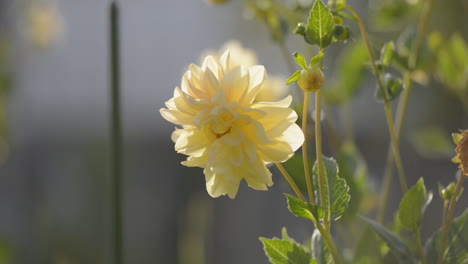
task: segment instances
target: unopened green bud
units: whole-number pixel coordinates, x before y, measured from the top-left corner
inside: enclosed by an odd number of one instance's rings
[[[300,36],[305,36],[307,28],[305,24],[300,22],[300,24],[299,22],[293,32],[295,34],[302,35]]]
[[[314,93],[318,91],[323,85],[325,81],[325,77],[323,73],[319,67],[317,66],[316,66],[311,68],[303,70],[301,72],[298,82],[297,82],[299,87],[306,92],[310,92]]]
[[[439,185],[439,194],[441,198],[447,201],[449,201],[452,197],[454,193],[456,185],[452,182],[445,188]]]

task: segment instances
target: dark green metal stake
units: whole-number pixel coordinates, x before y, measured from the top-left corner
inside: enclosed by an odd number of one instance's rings
[[[120,68],[119,45],[119,17],[118,6],[115,0],[110,3],[110,64],[111,70],[110,74],[111,110],[111,141],[112,191],[112,241],[113,263],[118,264],[123,264],[123,249],[122,226],[122,164],[123,160],[122,155],[122,139],[121,118],[120,95]]]

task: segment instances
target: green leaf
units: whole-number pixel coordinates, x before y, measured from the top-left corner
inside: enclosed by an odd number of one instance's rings
[[[339,167],[340,176],[345,179],[350,189],[349,193],[352,198],[345,213],[340,221],[350,221],[354,219],[360,211],[366,194],[370,194],[367,176],[367,165],[364,159],[353,142],[349,141],[345,141],[342,145],[341,149],[339,152],[337,159]]]
[[[318,264],[304,248],[300,245],[296,243],[290,241],[277,239],[273,239],[259,238],[264,246],[264,250],[266,254],[269,258],[270,263],[275,264]]]
[[[360,238],[355,242],[356,244],[353,261],[352,263],[361,264],[367,264],[382,263],[381,248],[383,244],[381,239],[378,238],[376,233],[372,229],[370,226],[366,225],[364,230]]]
[[[402,79],[394,77],[392,74],[388,73],[384,75],[384,83],[386,91],[387,101],[391,101],[397,98],[401,93],[403,89],[403,85],[401,80]],[[380,86],[376,86],[376,93],[375,95],[379,102],[384,102],[384,97],[380,88]]]
[[[432,199],[432,193],[427,193],[424,183],[423,178],[420,178],[416,184],[406,192],[400,204],[398,215],[401,226],[409,230],[414,232],[418,230],[422,224],[423,216],[425,209]]]
[[[286,81],[286,85],[289,85],[295,82],[300,78],[301,72],[302,71],[297,71]]]
[[[316,0],[311,10],[309,15],[307,28],[306,32],[305,37],[310,42],[318,44],[321,49],[325,48],[327,46],[331,43],[333,36],[334,30],[333,15],[321,0]]]
[[[382,65],[386,67],[388,67],[392,61],[395,48],[395,45],[393,41],[390,41],[383,46],[381,50],[381,55],[380,60]]]
[[[449,245],[444,262],[443,263],[465,264],[468,263],[468,242],[468,209],[465,209],[462,215],[455,219],[452,223],[450,227],[449,235],[449,239],[447,245]],[[427,257],[427,264],[436,264],[440,253],[440,247],[442,230],[438,229],[426,242],[424,249]]]
[[[286,227],[283,227],[281,231],[282,235],[282,238],[283,240],[292,241],[292,240],[289,236],[287,232],[287,231]]]
[[[339,170],[338,165],[335,159],[331,157],[329,158],[323,155],[324,174],[325,187],[325,201],[320,201],[320,195],[318,194],[316,195],[318,200],[316,204],[322,204],[326,209],[329,219],[334,220],[338,220],[344,213],[348,206],[351,197],[349,194],[349,187],[346,183],[346,180],[338,176]],[[318,175],[318,165],[316,161],[313,168],[315,186],[319,186]]]
[[[454,146],[450,141],[448,134],[438,127],[429,127],[425,128],[419,129],[416,132],[412,133],[411,142],[417,152],[422,156],[426,158],[447,158],[453,155]]]
[[[361,219],[362,219],[369,224],[372,228],[387,245],[399,260],[404,263],[409,262],[411,263],[413,256],[410,249],[400,237],[385,227],[376,222],[375,221],[361,215]]]
[[[312,58],[310,62],[309,67],[312,68],[317,65],[323,61],[324,53],[322,49],[317,55]]]
[[[331,261],[331,255],[320,233],[317,229],[314,229],[311,240],[312,256],[312,258],[317,260],[318,263],[330,263]]]
[[[299,52],[295,52],[293,55],[297,64],[304,69],[308,69],[305,57],[300,53]]]
[[[313,221],[314,222],[319,221],[323,219],[325,213],[325,209],[320,206],[316,205],[308,204],[310,203],[303,202],[296,198],[290,195],[286,194],[288,205],[288,209],[296,216],[302,218],[308,219]]]

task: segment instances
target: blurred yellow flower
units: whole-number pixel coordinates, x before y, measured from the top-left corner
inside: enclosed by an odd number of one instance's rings
[[[245,67],[253,66],[258,64],[258,59],[254,51],[250,49],[244,48],[239,41],[232,40],[225,43],[218,52],[209,51],[202,54],[202,59],[208,56],[212,56],[218,58],[224,53],[228,50],[230,52],[231,64],[230,66],[234,68],[241,65]],[[285,97],[288,93],[289,89],[285,84],[287,79],[281,76],[269,75],[266,79],[255,99],[256,102],[261,102],[276,101],[281,99]]]
[[[32,3],[28,10],[27,25],[27,36],[29,40],[33,44],[41,48],[46,48],[53,44],[57,42],[63,37],[64,31],[64,20],[61,14],[58,9],[53,3],[47,4]]]
[[[189,156],[182,164],[191,167],[199,167],[204,168],[207,191],[213,197],[218,197],[227,194],[231,199],[236,196],[240,182],[244,179],[251,188],[258,190],[265,190],[273,184],[271,172],[267,169],[266,164],[287,161],[302,144],[304,139],[301,129],[295,123],[297,115],[289,106],[293,97],[288,96],[282,100],[275,102],[254,102],[264,83],[266,72],[263,66],[258,65],[247,67],[241,65],[235,67],[229,51],[225,52],[218,58],[211,56],[206,57],[201,67],[192,64],[182,78],[181,88],[177,87],[174,92],[174,97],[166,102],[167,109],[160,109],[161,115],[170,122],[183,127],[174,131],[172,135],[176,151]]]

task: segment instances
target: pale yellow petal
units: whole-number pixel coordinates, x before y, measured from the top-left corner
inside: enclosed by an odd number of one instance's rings
[[[235,68],[228,72],[220,82],[220,86],[224,92],[226,96],[226,100],[229,102],[233,101],[234,102],[238,101],[248,88],[249,82],[249,76],[247,71],[244,67],[240,66]]]
[[[185,131],[178,136],[175,146],[175,150],[180,153],[182,153],[190,156],[197,157],[201,156],[204,152],[209,144],[211,144],[210,140],[206,136],[204,132],[196,129],[189,131]]]
[[[218,79],[219,75],[218,76],[219,70],[219,66],[217,61],[215,57],[213,56],[207,56],[204,60],[201,69],[204,73],[205,72],[209,69],[215,76],[216,79]]]
[[[255,65],[257,66],[253,66],[248,69],[249,72],[250,80],[248,89],[240,101],[240,104],[243,105],[249,104],[253,102],[263,83],[266,77],[266,71],[264,67],[259,65]]]
[[[276,162],[281,162],[285,161],[290,158],[293,154],[293,152],[289,144],[285,142],[278,142],[273,144],[263,145],[258,146],[258,151],[263,161],[275,163]]]
[[[255,109],[257,109],[268,106],[278,107],[285,108],[289,107],[292,101],[292,97],[293,96],[289,95],[283,99],[276,102],[262,102],[254,103],[251,107]]]
[[[227,194],[231,199],[234,199],[238,191],[239,186],[242,178],[236,178],[234,181],[226,179],[225,175],[215,173],[211,170],[209,168],[205,168],[204,172],[206,181],[206,187],[209,194],[214,198]]]
[[[223,143],[232,147],[236,147],[243,143],[245,139],[246,136],[244,132],[237,128],[236,127],[232,127],[230,130],[230,132],[220,138],[219,141]]]
[[[174,124],[179,125],[188,125],[192,123],[193,117],[194,116],[188,115],[177,110],[166,109],[162,108],[164,109],[160,109],[160,114],[168,121]]]
[[[304,135],[301,129],[298,125],[294,124],[284,131],[281,137],[277,138],[277,140],[287,142],[293,151],[295,151],[300,147],[301,147],[304,141]]]

